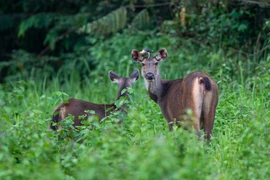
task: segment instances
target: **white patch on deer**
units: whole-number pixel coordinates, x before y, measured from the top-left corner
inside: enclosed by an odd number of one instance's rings
[[[147,81],[144,77],[144,81],[145,87],[148,91],[149,87],[149,84],[148,79]]]
[[[196,79],[195,80],[193,84],[193,89],[192,89],[194,108],[194,115],[196,118],[195,127],[198,131],[200,128],[200,119],[203,107],[204,96],[205,88],[203,83],[200,83],[201,79],[200,77]]]
[[[213,99],[212,96],[213,98],[212,91],[208,91],[205,93],[203,105],[203,110],[205,114],[208,114],[210,111],[212,105],[213,107],[212,101],[213,103]]]
[[[65,117],[66,111],[66,107],[65,106],[60,108],[60,112],[59,113],[60,119],[64,119]]]
[[[149,82],[148,80],[144,79],[145,86],[147,90],[148,91],[152,93],[153,94],[157,95],[157,91],[156,82],[157,81],[153,80]]]

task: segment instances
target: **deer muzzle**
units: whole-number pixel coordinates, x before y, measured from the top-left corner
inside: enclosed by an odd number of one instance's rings
[[[147,73],[145,76],[146,79],[151,81],[151,80],[155,79],[155,75],[152,73]]]

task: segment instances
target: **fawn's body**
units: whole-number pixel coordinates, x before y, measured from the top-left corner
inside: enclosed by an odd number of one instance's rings
[[[111,114],[111,112],[115,110],[124,111],[126,110],[126,106],[124,105],[118,109],[117,108],[114,103],[108,104],[97,104],[90,102],[82,100],[72,98],[70,99],[69,99],[67,103],[63,103],[56,107],[53,114],[51,125],[51,129],[56,130],[59,128],[56,124],[55,126],[54,123],[57,123],[64,119],[69,115],[75,116],[74,117],[74,126],[80,126],[82,120],[86,120],[87,119],[89,115],[93,116],[97,116],[100,120],[107,116]],[[117,100],[122,96],[127,96],[127,92],[122,93],[121,95],[122,90],[131,87],[134,82],[139,78],[139,74],[138,70],[134,70],[131,76],[127,78],[123,78],[119,77],[116,73],[111,71],[109,72],[109,76],[112,82],[114,82],[118,84],[118,90],[116,100]],[[90,110],[94,111],[94,114],[89,114],[88,110],[89,112]]]

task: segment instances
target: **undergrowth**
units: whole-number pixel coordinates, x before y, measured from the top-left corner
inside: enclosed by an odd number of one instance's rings
[[[270,150],[270,124],[269,91],[270,87],[269,74],[269,55],[260,61],[245,60],[245,65],[240,56],[232,57],[224,52],[220,51],[209,53],[204,49],[199,49],[200,54],[193,54],[185,50],[178,50],[168,41],[158,41],[156,46],[163,47],[169,46],[168,51],[171,57],[161,63],[161,77],[168,79],[179,78],[194,70],[202,69],[214,77],[219,87],[219,103],[217,109],[212,140],[209,145],[202,141],[198,141],[196,135],[177,127],[173,132],[169,132],[167,123],[161,113],[157,104],[150,100],[144,87],[142,78],[133,85],[133,96],[127,116],[122,124],[118,124],[119,114],[114,114],[107,118],[103,123],[99,124],[95,118],[90,118],[80,130],[72,128],[72,121],[67,119],[62,131],[54,132],[49,129],[52,113],[55,106],[69,97],[82,99],[97,103],[110,103],[115,101],[117,86],[110,84],[107,72],[112,69],[123,76],[140,67],[129,58],[129,51],[121,60],[121,53],[112,55],[125,65],[113,64],[98,67],[98,72],[89,73],[89,77],[81,78],[75,70],[70,76],[59,74],[50,80],[43,76],[35,76],[27,80],[23,78],[19,81],[11,81],[0,86],[0,112],[1,116],[0,137],[0,179],[143,179],[249,179],[267,179],[270,175]],[[111,48],[108,52],[99,54],[97,59],[102,61],[115,51]],[[98,48],[95,52],[103,52]]]

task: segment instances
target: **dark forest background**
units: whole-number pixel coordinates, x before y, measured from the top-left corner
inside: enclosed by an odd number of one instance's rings
[[[68,75],[75,67],[83,78],[85,74],[89,76],[97,74],[102,70],[104,66],[115,65],[119,63],[118,57],[129,56],[132,49],[141,49],[145,46],[156,51],[164,44],[160,42],[169,41],[168,46],[173,50],[172,56],[185,49],[191,49],[194,53],[199,52],[203,49],[205,54],[222,50],[229,56],[241,56],[245,59],[252,58],[254,66],[269,53],[270,35],[270,2],[266,0],[259,1],[241,0],[191,0],[173,0],[169,1],[155,0],[126,0],[122,1],[116,0],[99,1],[85,0],[31,0],[25,1],[21,0],[1,0],[0,6],[0,82],[30,78],[36,74],[45,73],[49,77],[54,76],[56,72],[63,71]],[[221,65],[217,61],[216,68]]]

